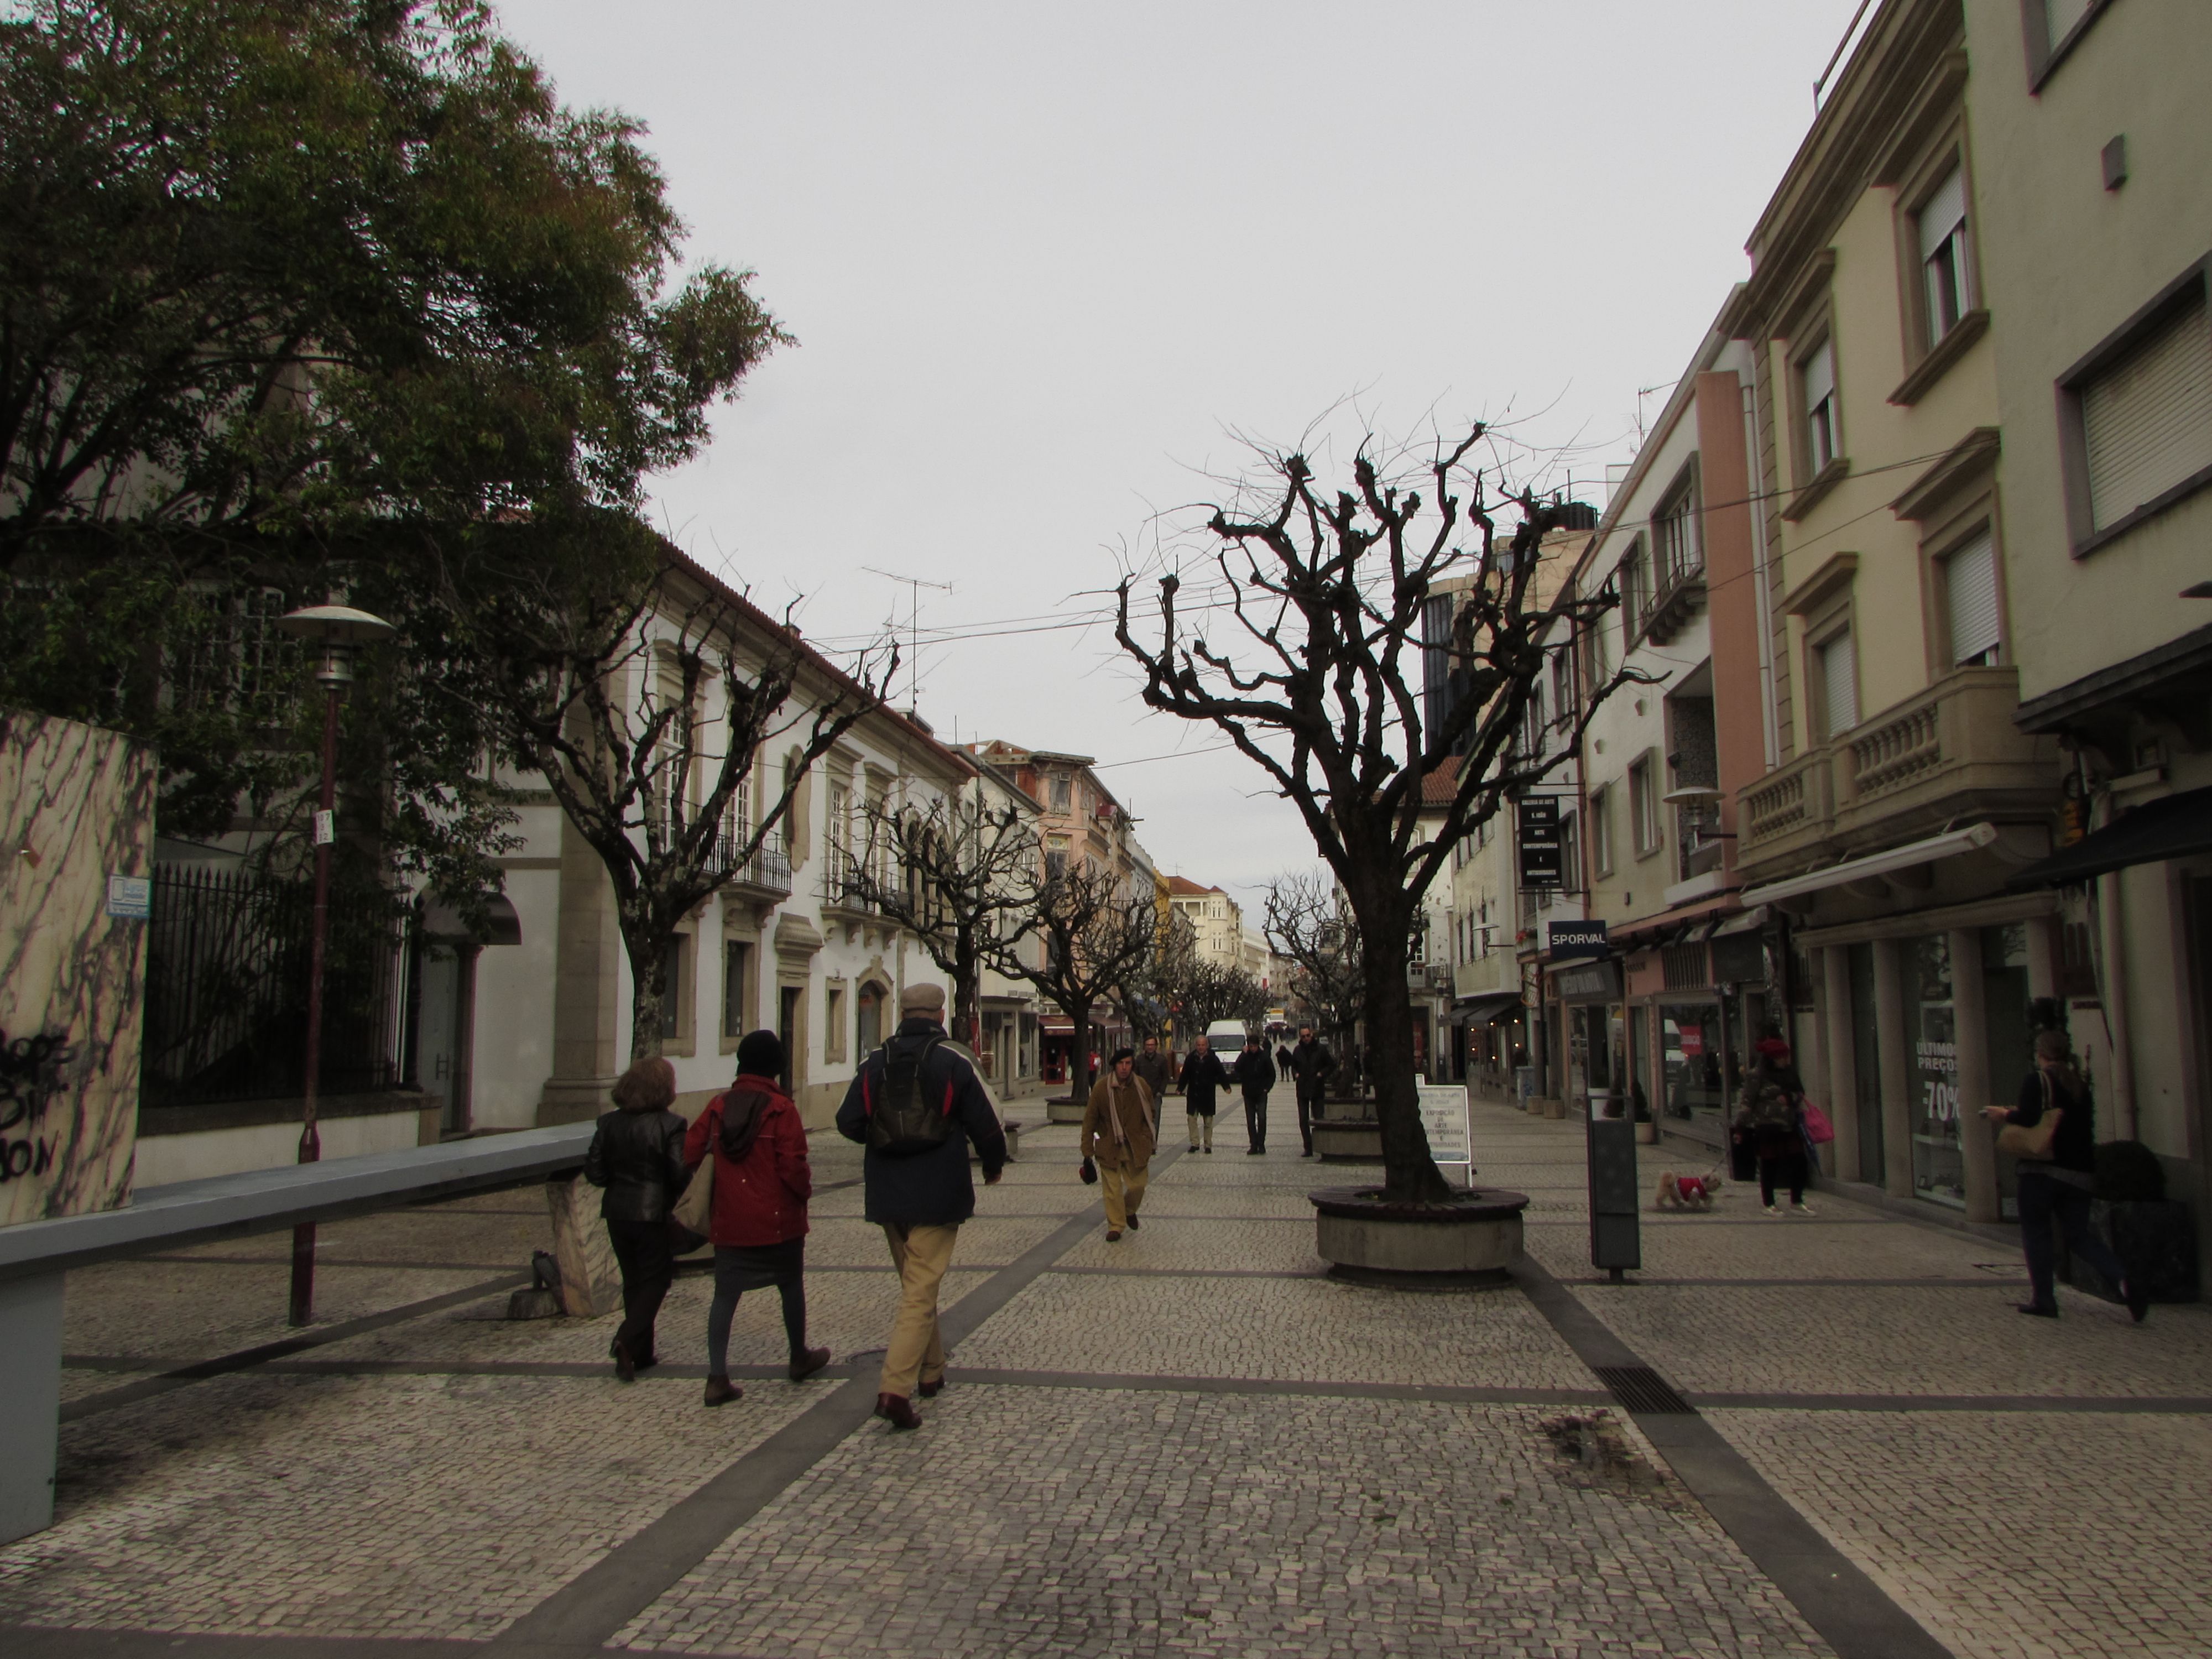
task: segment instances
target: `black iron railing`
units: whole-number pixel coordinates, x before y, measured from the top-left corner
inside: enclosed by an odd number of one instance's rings
[[[216,1102],[287,1098],[303,1094],[312,886],[205,866],[156,866],[148,943],[141,1103],[149,1109]],[[398,1083],[395,984],[401,939],[391,903],[384,896],[332,895],[328,930],[320,1091],[325,1097],[390,1090]]]

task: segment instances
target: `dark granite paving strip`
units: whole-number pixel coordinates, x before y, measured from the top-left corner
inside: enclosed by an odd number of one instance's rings
[[[2018,1294],[2018,1283],[1991,1274],[1973,1278],[1756,1278],[1668,1277],[1648,1275],[1631,1270],[1632,1275],[1622,1283],[1632,1285],[1732,1289],[1781,1287],[1820,1288],[1969,1289]],[[1564,1284],[1611,1287],[1616,1282],[1603,1275],[1562,1279]]]
[[[667,1592],[721,1542],[869,1421],[874,1407],[876,1376],[872,1366],[841,1386],[532,1608],[487,1644],[492,1651],[541,1655],[593,1656],[621,1629]],[[952,1348],[1034,1282],[1103,1221],[1103,1206],[1093,1204],[1065,1218],[1054,1231],[943,1312],[939,1326],[945,1346]],[[1155,1171],[1172,1164],[1180,1152],[1164,1155]]]
[[[1960,1395],[1829,1395],[1765,1393],[1692,1393],[1684,1397],[1700,1409],[1773,1409],[1884,1413],[2014,1413],[2192,1415],[2212,1414],[2212,1396]]]
[[[0,1649],[12,1659],[453,1659],[481,1650],[481,1643],[460,1640],[349,1638],[197,1634],[155,1631],[65,1629],[0,1625]]]
[[[181,1367],[63,1404],[59,1417],[64,1423],[77,1421],[208,1378],[249,1369],[292,1354],[416,1319],[527,1284],[528,1273],[509,1273],[478,1285]]]
[[[1778,1219],[1774,1218],[1701,1216],[1673,1219],[1645,1215],[1640,1219],[1643,1228],[1741,1226],[1747,1225],[1778,1228],[1796,1231],[1832,1227],[1896,1226],[1905,1224],[1893,1218],[1878,1217]],[[1588,1224],[1586,1218],[1576,1217],[1554,1219],[1524,1218],[1524,1226],[1568,1226],[1586,1230]]]
[[[1767,1482],[1710,1422],[1694,1411],[1630,1411],[1631,1416],[1695,1498],[1842,1659],[1955,1659],[1950,1650],[1928,1632]],[[1633,1370],[1651,1377],[1650,1369],[1615,1333],[1538,1263],[1525,1257],[1512,1271],[1523,1292],[1583,1362],[1593,1369]]]
[[[359,1257],[335,1257],[319,1254],[315,1259],[319,1267],[457,1272],[511,1273],[518,1270],[511,1261],[408,1261]],[[274,1265],[289,1267],[290,1257],[289,1251],[264,1255],[197,1255],[181,1252],[152,1255],[131,1260],[187,1265],[249,1266],[266,1267]]]

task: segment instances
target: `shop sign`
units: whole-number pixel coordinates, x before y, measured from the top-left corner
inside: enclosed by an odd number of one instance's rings
[[[1558,888],[1563,884],[1564,868],[1559,801],[1554,796],[1534,796],[1519,802],[1516,811],[1517,852],[1522,886]]]
[[[1703,1030],[1694,1025],[1680,1028],[1676,1035],[1677,1045],[1681,1054],[1687,1058],[1696,1058],[1703,1056],[1705,1046]]]
[[[1552,976],[1554,988],[1562,1002],[1582,1004],[1613,1002],[1620,1000],[1619,981],[1613,964],[1609,963],[1598,963],[1560,969]]]
[[[1915,1065],[1923,1079],[1923,1114],[1932,1122],[1952,1122],[1960,1118],[1960,1086],[1957,1080],[1956,1043],[1923,1039],[1915,1043]]]
[[[1419,1105],[1431,1158],[1440,1166],[1472,1166],[1468,1091],[1464,1085],[1418,1085]],[[1471,1185],[1472,1168],[1466,1167],[1466,1177]]]
[[[1608,924],[1603,921],[1553,921],[1546,924],[1547,957],[1552,962],[1602,958],[1608,954]]]

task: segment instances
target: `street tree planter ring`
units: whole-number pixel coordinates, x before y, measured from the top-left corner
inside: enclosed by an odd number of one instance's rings
[[[1324,1163],[1380,1162],[1383,1158],[1380,1123],[1370,1121],[1322,1121],[1312,1125],[1314,1150]]]
[[[1046,1102],[1048,1121],[1055,1124],[1080,1124],[1085,1117],[1087,1102],[1054,1097]]]
[[[1522,1214],[1530,1200],[1526,1194],[1501,1189],[1477,1188],[1439,1204],[1404,1203],[1385,1199],[1379,1186],[1316,1189],[1307,1195],[1316,1211],[1316,1253],[1331,1264],[1331,1276],[1362,1282],[1425,1288],[1504,1283],[1522,1255]]]

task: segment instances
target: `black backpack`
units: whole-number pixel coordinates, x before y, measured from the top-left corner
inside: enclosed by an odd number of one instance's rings
[[[945,1037],[940,1032],[922,1038],[895,1037],[881,1050],[885,1060],[881,1098],[870,1098],[864,1082],[864,1102],[868,1119],[866,1145],[868,1150],[892,1157],[907,1157],[933,1152],[948,1142],[952,1133],[953,1088],[948,1082],[941,1100],[925,1099],[921,1074],[925,1059]]]

